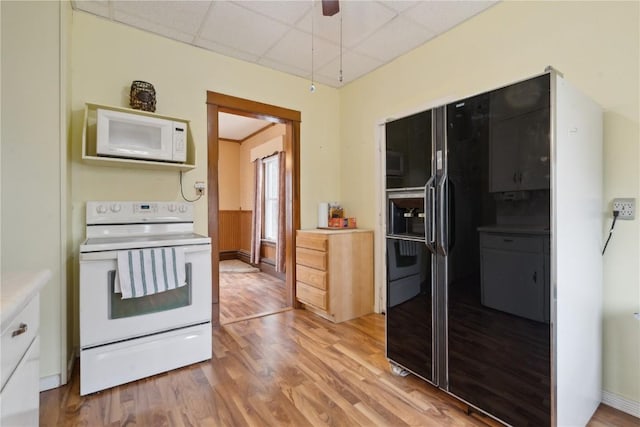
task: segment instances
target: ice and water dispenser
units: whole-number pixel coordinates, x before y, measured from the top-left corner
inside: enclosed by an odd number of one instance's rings
[[[387,196],[388,206],[388,235],[392,236],[414,238],[421,239],[425,239],[425,223],[426,219],[425,210],[425,200],[423,191],[415,192],[388,192]]]

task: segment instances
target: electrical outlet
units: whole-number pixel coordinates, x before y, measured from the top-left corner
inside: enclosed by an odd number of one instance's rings
[[[196,181],[194,185],[195,190],[198,195],[203,195],[205,190],[205,183],[200,181]]]
[[[618,219],[623,220],[631,220],[635,219],[635,198],[617,198],[613,200],[613,210],[619,212]]]

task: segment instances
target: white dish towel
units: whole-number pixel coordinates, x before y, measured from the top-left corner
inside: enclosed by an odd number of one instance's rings
[[[122,293],[122,299],[141,297],[177,288],[186,285],[185,260],[184,248],[176,247],[164,248],[141,249],[121,251],[117,252],[117,273],[114,288],[114,293]]]

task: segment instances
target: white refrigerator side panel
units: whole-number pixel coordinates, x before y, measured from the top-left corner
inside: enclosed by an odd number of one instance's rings
[[[602,111],[599,106],[565,82],[562,78],[552,75],[556,90],[555,117],[555,137],[552,154],[555,160],[552,172],[553,188],[552,202],[553,210],[552,276],[552,285],[555,289],[555,318],[553,343],[555,348],[556,422],[558,426],[586,425],[601,401],[602,329],[602,291],[603,273],[602,269],[603,177]]]

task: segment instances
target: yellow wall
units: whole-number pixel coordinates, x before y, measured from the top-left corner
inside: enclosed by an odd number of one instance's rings
[[[397,114],[417,109],[437,99],[454,99],[477,93],[540,73],[549,64],[561,71],[567,80],[598,102],[604,109],[604,176],[606,225],[610,224],[610,205],[612,197],[640,197],[639,96],[639,2],[503,2],[421,47],[341,89],[341,195],[346,211],[357,217],[360,227],[376,227],[375,160],[375,123]],[[638,220],[617,223],[616,232],[605,257],[604,300],[604,389],[630,400],[640,401],[640,324],[631,314],[640,310],[640,256]]]
[[[1,240],[3,272],[24,270],[33,271],[48,269],[52,271],[52,279],[41,292],[40,335],[40,377],[47,377],[46,385],[53,386],[65,380],[66,336],[66,318],[65,221],[66,156],[64,96],[65,87],[62,61],[64,49],[61,43],[65,29],[61,27],[68,4],[62,6],[57,2],[1,2],[2,18],[2,224]]]
[[[240,154],[240,144],[232,141],[219,141],[219,170],[218,174],[219,178],[219,210],[238,210],[240,206],[240,175],[241,173],[239,160]]]
[[[322,86],[313,94],[309,93],[307,80],[227,57],[92,16],[86,13],[74,11],[72,29],[72,164],[72,224],[74,260],[77,266],[77,248],[84,237],[85,205],[86,200],[180,200],[177,172],[142,170],[87,165],[80,160],[82,114],[85,101],[118,106],[127,106],[131,80],[144,80],[153,83],[157,94],[157,112],[190,120],[198,155],[195,170],[184,174],[185,195],[194,197],[193,181],[207,181],[207,141],[206,94],[209,90],[301,111],[301,216],[303,227],[315,226],[315,206],[319,201],[339,192],[338,176],[330,176],[320,182],[317,178],[320,166],[339,156],[339,95],[337,90]],[[196,232],[207,234],[207,198],[195,203]],[[74,337],[78,337],[76,314]],[[74,279],[77,290],[77,270]]]
[[[226,141],[220,141],[219,148],[219,210],[253,210],[253,201],[254,171],[252,160],[252,153],[255,155],[257,149],[269,154],[273,152],[282,150],[282,141],[278,145],[273,139],[283,136],[287,127],[283,124],[274,124],[261,132],[252,136],[241,143]],[[271,146],[278,148],[271,152]]]
[[[249,138],[242,143],[240,150],[240,157],[239,161],[240,167],[240,205],[242,210],[253,210],[254,200],[254,166],[252,162],[252,150],[286,133],[286,126],[283,124],[276,124]]]

